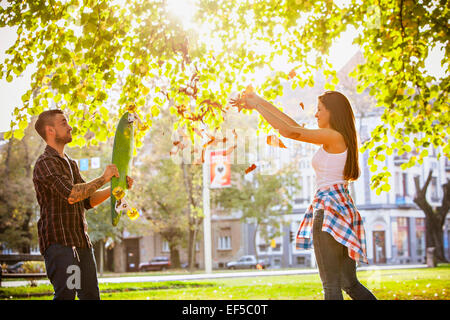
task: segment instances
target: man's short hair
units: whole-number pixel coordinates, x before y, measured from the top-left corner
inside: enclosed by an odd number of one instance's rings
[[[58,114],[64,114],[61,110],[57,109],[52,109],[54,110],[48,110],[41,113],[38,118],[35,124],[35,129],[42,138],[46,141],[46,134],[45,127],[49,125],[54,127],[54,117]]]

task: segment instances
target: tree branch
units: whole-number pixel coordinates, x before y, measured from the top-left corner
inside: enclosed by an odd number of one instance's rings
[[[445,219],[450,209],[450,181],[448,178],[447,181],[442,187],[444,192],[442,201],[442,205],[438,208],[438,212],[437,212],[439,220],[441,226],[445,223]]]
[[[426,199],[426,193],[427,189],[432,177],[432,170],[430,170],[428,177],[422,189],[420,186],[419,177],[419,176],[414,177],[414,179],[416,190],[416,195],[413,200],[419,207],[419,208],[423,210],[427,218],[435,220],[434,219],[434,212],[432,208]]]

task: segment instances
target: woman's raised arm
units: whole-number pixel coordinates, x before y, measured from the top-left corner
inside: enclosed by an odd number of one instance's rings
[[[277,129],[282,136],[287,138],[309,143],[320,145],[333,143],[340,140],[340,135],[336,131],[327,128],[321,129],[306,129],[301,126],[293,119],[274,106],[269,102],[253,93],[248,93],[243,97],[244,107],[248,109],[256,109],[273,128]],[[232,104],[236,104],[238,101],[232,101]]]

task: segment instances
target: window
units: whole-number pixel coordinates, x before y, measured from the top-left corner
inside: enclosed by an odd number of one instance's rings
[[[219,236],[218,250],[231,250],[231,237],[229,236],[221,236],[220,238]]]
[[[170,249],[168,241],[164,240],[162,243],[162,252],[170,252]]]
[[[403,196],[407,196],[408,194],[408,178],[407,173],[402,173],[402,184],[403,192]]]
[[[397,217],[396,220],[396,229],[393,229],[394,233],[394,242],[397,249],[397,256],[400,257],[406,257],[410,256],[409,249],[409,218],[405,217]],[[395,228],[395,223],[394,226]]]
[[[431,182],[431,201],[435,202],[439,200],[438,195],[437,178],[438,177],[432,177]]]
[[[424,257],[425,255],[425,219],[423,218],[416,218],[415,221],[416,241],[416,249],[417,249],[416,253],[418,257]]]
[[[281,251],[281,244],[277,243],[275,247],[273,248],[272,249],[273,252],[277,252]]]
[[[296,259],[297,260],[297,264],[301,265],[305,265],[306,261],[306,260],[304,256],[297,256]]]
[[[277,258],[276,257],[273,261],[273,265],[275,268],[280,267],[281,267],[281,259]]]
[[[400,174],[401,173],[397,172],[395,174],[395,191],[397,196],[401,196],[402,193],[400,185]]]

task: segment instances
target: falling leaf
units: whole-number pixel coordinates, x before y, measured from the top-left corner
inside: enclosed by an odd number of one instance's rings
[[[267,144],[274,147],[287,148],[283,143],[277,136],[273,135],[269,136],[267,136]]]
[[[252,171],[256,169],[256,165],[254,164],[253,164],[245,170],[245,174],[247,174]]]
[[[210,140],[206,143],[203,145],[203,149],[205,149],[210,145],[212,145],[215,141],[216,140],[215,137],[212,136]]]
[[[289,75],[289,79],[293,79],[296,75],[296,73],[295,69],[293,69],[289,72],[288,77]]]
[[[130,104],[127,108],[128,111],[132,113],[136,112],[136,106],[134,104]]]
[[[125,193],[123,189],[119,186],[115,187],[117,188],[114,188],[112,192],[114,196],[117,199],[115,200],[119,200],[122,199],[125,195]]]
[[[204,163],[205,161],[205,153],[206,149],[204,147],[202,150],[201,159],[201,163]]]
[[[213,136],[211,136],[211,139],[205,144],[203,146],[204,149],[208,147],[208,146],[213,147],[220,143],[224,143],[228,140],[227,139],[226,137],[221,139],[217,139]]]
[[[127,214],[131,221],[136,220],[139,216],[139,211],[138,213],[137,209],[133,208],[132,209],[127,211]]]
[[[171,156],[176,154],[178,152],[179,148],[176,146],[172,147],[172,148],[170,152],[170,154]]]
[[[149,129],[149,126],[147,124],[143,124],[139,123],[138,125],[138,129],[141,131],[145,131]]]
[[[198,135],[203,138],[202,132],[198,129],[197,128],[193,128],[193,131]]]
[[[302,109],[303,110],[304,110],[304,106],[303,102],[300,102],[299,104]]]
[[[224,153],[225,156],[231,154],[237,147],[237,145],[235,145],[227,149]]]

